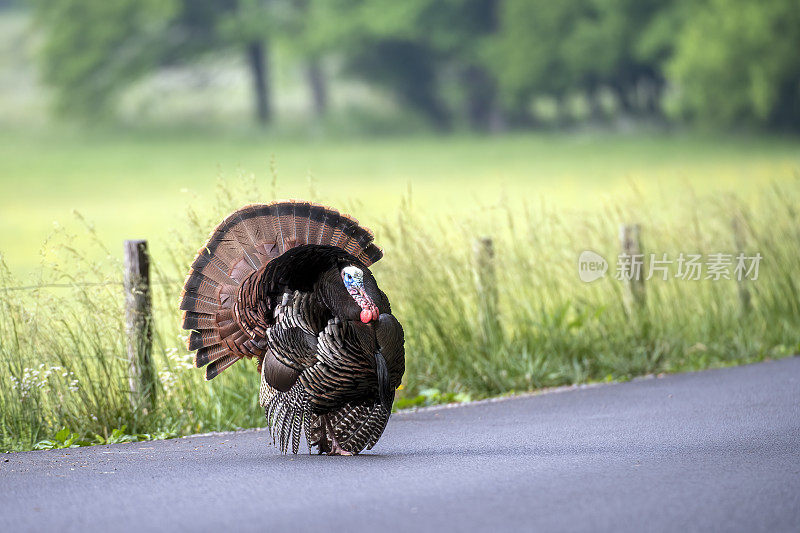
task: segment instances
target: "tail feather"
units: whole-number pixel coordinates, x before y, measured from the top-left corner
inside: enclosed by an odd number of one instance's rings
[[[324,207],[317,205],[311,205],[309,210],[308,221],[308,227],[307,240],[308,244],[319,244],[322,237],[326,212]]]
[[[241,357],[234,354],[230,354],[209,364],[206,368],[206,380],[211,380],[223,371],[238,361]]]
[[[237,212],[236,216],[239,222],[231,228],[230,233],[247,263],[251,267],[255,270],[261,266],[262,262],[258,256],[256,247],[258,243],[255,242],[250,229],[242,216],[243,212]]]
[[[190,278],[197,273],[202,274],[206,277],[220,283],[235,283],[235,280],[230,277],[229,272],[230,267],[214,256],[205,247],[200,250],[191,267]]]
[[[338,226],[340,216],[338,211],[329,209],[325,211],[323,218],[320,240],[317,244],[330,243],[328,244],[334,245],[335,240],[334,239],[335,233]]]
[[[263,357],[263,349],[242,330],[234,316],[233,309],[241,284],[249,275],[294,246],[313,244],[338,246],[355,256],[367,266],[382,258],[382,251],[372,243],[373,235],[369,230],[358,225],[357,220],[334,209],[302,201],[287,201],[268,204],[255,204],[246,206],[230,215],[217,226],[193,262],[181,296],[180,309],[184,311],[182,325],[184,329],[192,330],[188,339],[189,350],[196,350],[195,367],[207,366],[205,379],[211,379],[243,357]]]
[[[209,329],[216,326],[216,315],[212,314],[208,314],[189,311],[184,311],[183,315],[182,328],[188,330],[194,330]]]
[[[352,253],[354,231],[357,223],[353,223],[351,219],[347,217],[342,217],[342,234],[338,242],[337,246],[351,253]]]
[[[269,260],[265,253],[265,248],[262,246],[267,243],[275,243],[275,237],[271,227],[265,227],[258,218],[255,206],[248,206],[239,211],[239,218],[242,228],[246,234],[247,242],[252,248],[259,265],[264,263]]]
[[[198,349],[216,345],[221,342],[220,333],[216,328],[212,329],[191,331],[188,342],[188,346],[189,350],[198,350]]]
[[[330,244],[344,249],[343,244],[345,240],[344,231],[345,226],[347,222],[347,219],[337,213],[337,220],[336,224],[332,229],[332,235],[330,239]]]
[[[224,283],[208,277],[201,272],[196,272],[186,278],[184,286],[184,292],[189,293],[203,294],[210,295],[220,288]]]
[[[296,203],[294,210],[294,228],[295,232],[294,234],[295,240],[298,245],[304,244],[308,244],[308,235],[309,219],[311,204],[305,203]]]
[[[277,212],[277,207],[271,205],[259,210],[260,216],[264,217],[264,218],[272,229],[272,233],[274,236],[278,254],[283,253],[283,246],[284,240],[279,218]]]
[[[283,246],[282,253],[285,249],[293,247],[296,243],[295,230],[294,203],[286,203],[284,204],[279,204],[277,210]]]
[[[230,337],[241,331],[238,325],[235,320],[228,320],[215,324],[218,331],[218,336],[223,339]]]
[[[221,358],[231,353],[230,352],[226,345],[221,344],[217,344],[212,346],[202,348],[197,351],[195,357],[195,367],[200,368]]]
[[[361,253],[356,256],[361,261],[366,264],[371,264],[377,261],[382,258],[383,253],[380,248],[371,243],[364,248],[364,249]]]
[[[196,295],[188,294],[184,294],[182,297],[179,310],[191,311],[208,314],[215,314],[219,308],[219,303]]]

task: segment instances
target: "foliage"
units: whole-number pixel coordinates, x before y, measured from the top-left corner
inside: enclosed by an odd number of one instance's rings
[[[554,97],[561,115],[565,115],[575,95],[586,100],[590,119],[602,120],[616,114],[663,118],[662,107],[666,106],[672,118],[695,118],[713,126],[748,125],[797,129],[800,115],[799,71],[800,8],[795,0],[701,0],[566,0],[558,3],[541,0],[405,0],[191,0],[102,2],[97,0],[35,0],[39,25],[45,30],[41,64],[45,81],[54,87],[59,111],[93,119],[113,109],[117,95],[133,82],[165,66],[193,63],[208,53],[246,52],[261,120],[269,117],[269,42],[290,51],[284,56],[309,71],[308,79],[318,115],[324,112],[327,88],[325,63],[339,65],[338,74],[363,81],[394,98],[399,105],[420,115],[439,131],[465,124],[479,130],[531,125],[536,102]]]
[[[501,31],[487,46],[492,59],[491,67],[497,74],[499,83],[506,98],[513,105],[525,105],[533,95],[549,94],[561,97],[576,89],[585,89],[592,98],[597,90],[604,87],[612,89],[623,107],[629,112],[647,105],[654,111],[664,82],[659,67],[670,41],[665,42],[663,28],[657,21],[672,19],[675,1],[665,2],[654,0],[570,0],[563,2],[549,2],[537,0],[506,0],[502,5],[500,16]],[[635,101],[635,92],[643,85],[651,87],[653,101],[641,103]]]
[[[80,440],[77,434],[72,432],[66,427],[57,432],[52,439],[40,441],[33,446],[33,449],[42,450],[72,448],[90,445],[87,441]]]
[[[458,79],[454,89],[463,99],[470,97],[472,87],[463,83],[465,69],[482,66],[481,47],[482,39],[494,31],[494,0],[413,0],[405,2],[387,2],[383,0],[337,0],[312,2],[309,13],[310,25],[308,32],[320,46],[343,54],[348,74],[368,81],[391,92],[401,103],[422,114],[438,129],[450,129],[453,110],[444,97],[447,73]]]
[[[669,71],[678,85],[680,108],[710,124],[733,125],[759,125],[797,129],[800,122],[800,4],[794,0],[767,0],[760,2],[750,2],[746,0],[708,0],[693,14],[677,37],[676,52],[669,65]]]
[[[106,2],[102,0],[36,0],[39,15],[38,22],[47,28],[47,37],[42,52],[42,70],[45,81],[58,88],[57,109],[64,113],[95,118],[108,112],[113,102],[112,98],[122,88],[158,65],[158,50],[163,44],[168,21],[177,8],[175,2],[154,0],[122,0],[118,2]]]
[[[40,441],[33,446],[33,450],[42,450],[72,448],[86,446],[135,442],[170,438],[176,436],[175,432],[161,431],[155,434],[140,433],[131,435],[126,433],[127,428],[123,424],[122,428],[114,428],[108,436],[95,434],[91,440],[81,439],[78,434],[65,427],[58,431],[51,439],[47,439]]]
[[[566,70],[562,67],[565,53],[563,47],[572,24],[573,16],[582,8],[583,0],[570,0],[563,2],[507,0],[503,5],[500,16],[501,34],[490,47],[492,66],[507,98],[516,102],[525,102],[534,93],[562,93],[570,84]]]
[[[45,81],[55,87],[57,110],[66,115],[99,120],[113,111],[116,96],[128,85],[160,67],[192,61],[209,52],[264,38],[269,26],[264,24],[266,11],[256,7],[256,2],[229,0],[170,0],[163,2],[157,0],[109,2],[98,0],[35,0],[37,21],[47,32],[41,55],[41,65]]]
[[[443,393],[439,390],[435,388],[428,388],[420,391],[419,395],[411,397],[405,396],[397,399],[394,406],[395,409],[405,409],[419,407],[424,407],[441,404],[458,403],[470,402],[472,399],[471,395],[465,392],[455,393]]]

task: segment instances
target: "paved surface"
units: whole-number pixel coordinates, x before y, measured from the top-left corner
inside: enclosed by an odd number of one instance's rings
[[[371,454],[352,457],[280,456],[270,447],[267,433],[255,431],[152,442],[0,456],[0,531],[344,531],[770,531],[800,531],[800,357],[776,362],[443,409],[403,413],[393,416],[385,435]]]

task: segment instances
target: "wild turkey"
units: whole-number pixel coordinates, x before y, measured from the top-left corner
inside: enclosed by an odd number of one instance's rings
[[[183,328],[190,330],[188,349],[196,350],[195,367],[206,367],[206,380],[210,380],[242,358],[256,358],[261,376],[260,399],[273,439],[283,453],[299,451],[301,430],[305,433],[309,448],[333,455],[351,455],[373,447],[385,429],[395,394],[405,370],[403,328],[392,314],[387,296],[380,290],[368,266],[382,257],[382,251],[373,244],[373,234],[356,220],[333,209],[297,200],[247,206],[231,214],[214,230],[205,246],[199,251],[186,280],[179,309],[184,310]]]

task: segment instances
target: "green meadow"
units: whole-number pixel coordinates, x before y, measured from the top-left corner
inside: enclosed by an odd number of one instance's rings
[[[793,139],[746,137],[721,138],[692,135],[589,133],[567,135],[527,134],[496,138],[475,136],[391,138],[281,138],[243,132],[198,132],[106,134],[73,133],[61,130],[30,133],[0,132],[0,250],[12,271],[24,277],[39,266],[41,244],[52,232],[55,224],[74,225],[76,212],[92,224],[103,243],[116,252],[125,238],[148,238],[158,255],[170,246],[169,231],[185,228],[187,206],[209,211],[218,203],[220,179],[232,184],[253,178],[261,188],[260,195],[253,191],[242,200],[253,203],[278,198],[309,198],[347,210],[371,226],[393,217],[406,195],[431,222],[450,215],[477,220],[496,207],[527,202],[551,208],[595,210],[634,196],[651,200],[660,211],[669,210],[688,193],[700,195],[736,194],[747,199],[770,183],[791,181],[800,166],[800,143]]]
[[[212,227],[226,214],[242,204],[285,198],[307,198],[350,212],[373,230],[386,255],[373,269],[406,330],[407,368],[398,407],[490,396],[568,384],[629,379],[643,374],[687,371],[791,355],[800,351],[800,291],[796,276],[799,263],[800,143],[795,139],[640,133],[523,134],[498,137],[276,137],[246,132],[74,133],[61,130],[0,133],[0,447],[8,450],[157,437],[264,425],[257,401],[258,377],[249,363],[240,363],[209,384],[191,366],[178,325],[177,300],[188,264]],[[130,408],[120,281],[123,239],[148,238],[153,257],[155,331],[154,352],[158,382],[155,408],[145,412]],[[676,259],[682,253],[762,254],[758,280],[681,280],[673,262],[667,279],[647,281],[645,301],[631,305],[625,283],[614,279],[620,224],[641,224],[643,251]],[[578,279],[577,258],[582,250],[596,251],[611,263],[606,277],[589,284]],[[476,261],[472,245],[481,237],[491,237],[496,255],[490,266]],[[16,290],[55,282],[66,286]]]

